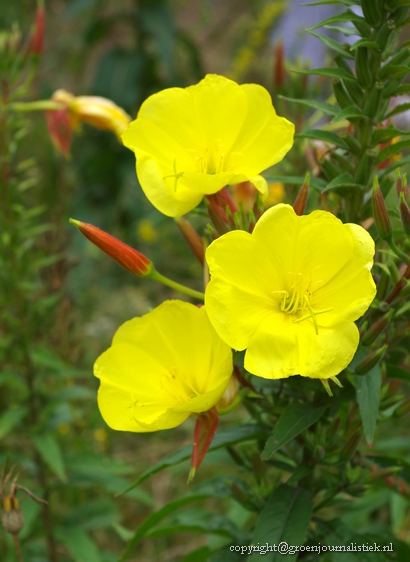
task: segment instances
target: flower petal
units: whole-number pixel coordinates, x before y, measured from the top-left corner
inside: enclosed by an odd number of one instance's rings
[[[291,315],[276,314],[266,318],[259,326],[248,347],[245,357],[245,368],[251,373],[264,378],[275,379],[291,376],[297,374],[313,378],[327,378],[338,375],[351,361],[357,348],[359,340],[359,332],[354,323],[343,323],[331,328],[320,328],[317,335],[311,322],[303,322],[294,324]]]
[[[231,151],[243,154],[242,170],[248,177],[252,177],[280,161],[293,145],[294,125],[284,118],[277,116],[272,104],[271,96],[266,89],[259,85],[253,84],[245,84],[240,87],[246,94],[248,103],[247,114],[241,130]]]

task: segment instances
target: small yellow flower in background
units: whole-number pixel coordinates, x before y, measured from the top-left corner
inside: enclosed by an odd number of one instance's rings
[[[359,333],[354,321],[363,315],[375,296],[376,288],[370,272],[374,254],[374,243],[367,231],[355,224],[344,224],[328,211],[315,211],[306,216],[297,216],[290,205],[280,204],[263,213],[252,234],[237,230],[225,234],[211,244],[205,253],[212,275],[204,297],[210,321],[224,341],[236,350],[246,350],[245,367],[250,373],[265,378],[276,379],[298,374],[314,378],[327,379],[336,376],[350,363],[358,346]]]
[[[99,408],[106,423],[115,430],[139,432],[149,432],[177,427],[192,414],[200,414],[212,409],[226,391],[232,372],[232,351],[216,333],[209,321],[205,307],[199,308],[189,303],[176,301],[166,301],[149,313],[141,317],[132,319],[121,326],[116,333],[111,347],[96,360],[94,374],[101,381],[98,397]]]
[[[214,194],[227,185],[249,180],[262,193],[267,193],[267,182],[259,174],[281,160],[293,144],[294,126],[284,118],[278,117],[272,105],[271,97],[264,87],[254,84],[239,85],[223,76],[208,75],[196,85],[186,88],[170,88],[153,95],[143,103],[137,117],[122,136],[124,145],[134,151],[137,159],[137,175],[142,188],[153,205],[165,215],[176,217],[185,214],[197,206],[205,195]]]
[[[139,238],[143,241],[147,243],[151,243],[155,242],[158,238],[158,232],[151,221],[148,219],[141,219],[137,225],[137,231]]]

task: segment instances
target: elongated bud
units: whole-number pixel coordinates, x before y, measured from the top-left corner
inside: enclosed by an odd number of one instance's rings
[[[363,375],[367,373],[381,361],[388,346],[385,344],[379,349],[374,352],[364,359],[356,366],[355,371],[355,375]]]
[[[198,468],[202,462],[210,446],[218,426],[219,419],[218,418],[218,413],[215,406],[209,410],[198,415],[194,431],[194,437],[193,448],[191,458],[191,469],[188,478],[188,482],[192,481]]]
[[[276,46],[274,50],[274,87],[276,91],[282,88],[284,84],[285,73],[284,68],[284,61],[283,42],[279,41]]]
[[[377,229],[382,239],[387,240],[391,239],[392,235],[392,227],[383,196],[380,189],[377,176],[375,176],[373,183],[372,200],[374,217]]]
[[[357,79],[359,83],[364,89],[368,89],[372,85],[374,77],[372,75],[370,71],[369,58],[369,49],[366,47],[358,47],[355,52],[355,63],[356,73]]]
[[[31,46],[30,50],[32,54],[39,56],[43,53],[44,46],[45,32],[45,18],[46,14],[43,0],[39,0],[38,3],[35,20],[35,24],[33,36],[31,42]]]
[[[357,430],[348,440],[343,447],[340,454],[340,460],[346,462],[352,458],[361,440],[362,434],[361,430]]]
[[[11,534],[18,534],[24,526],[24,517],[23,512],[16,497],[12,495],[5,497],[2,501],[2,513],[1,517],[3,526],[6,531]]]
[[[394,314],[394,310],[390,309],[387,314],[382,317],[369,328],[365,333],[362,338],[361,343],[365,346],[370,346],[385,329],[388,325],[391,319]]]
[[[403,190],[404,194],[405,201],[409,201],[410,197],[410,191],[407,182],[407,173],[401,174],[400,170],[396,170],[397,179],[396,180],[396,191],[399,198],[400,198],[400,194]]]
[[[382,20],[382,11],[381,4],[380,0],[361,0],[361,6],[365,20],[373,27],[379,26]]]
[[[222,235],[230,231],[230,228],[228,222],[228,218],[225,212],[211,200],[207,209],[208,213],[217,232]]]
[[[187,242],[191,248],[194,254],[198,260],[203,266],[204,262],[204,246],[202,238],[198,234],[189,222],[183,217],[175,218],[175,220],[182,234]]]
[[[90,224],[81,222],[70,218],[70,222],[76,226],[82,234],[120,265],[135,275],[142,277],[148,277],[154,271],[154,267],[151,261],[145,256],[133,248],[98,228]]]
[[[405,199],[404,191],[401,191],[400,196],[399,208],[401,221],[404,233],[408,236],[410,236],[410,209]]]
[[[302,216],[304,214],[306,207],[308,197],[310,181],[310,175],[307,171],[305,178],[305,180],[299,192],[293,205],[293,209],[298,216]]]

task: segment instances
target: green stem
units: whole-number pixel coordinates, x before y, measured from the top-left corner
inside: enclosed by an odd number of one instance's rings
[[[392,238],[386,240],[387,243],[394,253],[408,265],[410,265],[410,256],[409,256],[400,250],[395,244]]]
[[[8,106],[11,111],[24,112],[33,111],[56,110],[61,110],[65,106],[58,102],[54,102],[50,100],[38,100],[40,101],[29,102],[25,102],[13,103]]]
[[[199,300],[204,300],[204,293],[199,292],[189,288],[170,279],[161,274],[155,270],[153,270],[149,277],[152,279],[183,293],[187,294],[187,295]]]

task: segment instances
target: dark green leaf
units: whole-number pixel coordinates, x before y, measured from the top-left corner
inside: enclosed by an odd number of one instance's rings
[[[209,560],[209,562],[240,562],[244,561],[243,554],[247,554],[245,553],[248,552],[248,547],[249,546],[245,545],[234,544],[225,546],[214,554]],[[241,552],[241,548],[244,550]]]
[[[375,160],[376,164],[380,164],[391,158],[393,156],[410,147],[410,140],[407,139],[390,145],[381,150]]]
[[[384,66],[380,72],[380,77],[382,80],[389,79],[398,78],[400,79],[405,77],[410,71],[410,67],[403,65],[391,65],[387,64],[389,65]]]
[[[317,75],[346,80],[355,82],[356,80],[353,74],[351,74],[344,70],[340,68],[329,68],[323,67],[325,68],[320,68],[305,70],[294,70],[292,71],[299,74],[310,75]]]
[[[356,386],[356,393],[366,441],[370,446],[372,443],[379,410],[381,384],[382,376],[380,365],[380,363],[364,375],[355,376]]]
[[[119,512],[114,502],[108,499],[94,499],[85,503],[81,503],[76,507],[73,508],[65,519],[65,526],[80,528],[84,530],[90,530],[107,528],[119,522],[120,518]]]
[[[346,36],[349,37],[353,35],[357,36],[357,31],[354,27],[336,26],[330,25],[326,25],[325,28],[330,30],[333,31],[337,31]]]
[[[329,37],[309,31],[308,32],[312,35],[320,40],[324,45],[340,54],[347,59],[354,59],[354,57],[342,44],[335,40]]]
[[[266,429],[262,426],[251,424],[245,424],[233,427],[227,428],[217,432],[209,449],[211,451],[224,447],[234,445],[241,442],[263,438],[266,434]],[[151,476],[163,470],[168,467],[172,466],[190,458],[192,451],[192,446],[188,445],[172,454],[168,455],[148,469],[128,488],[123,492],[124,494]]]
[[[57,539],[67,547],[71,554],[73,562],[102,562],[99,552],[93,541],[89,538],[85,532],[78,529],[65,527],[56,529]]]
[[[395,93],[396,95],[400,95],[405,94],[410,92],[410,84],[403,84],[399,86]]]
[[[389,378],[401,380],[410,381],[410,373],[409,369],[402,368],[397,365],[390,364],[386,364],[387,375],[388,377]]]
[[[177,514],[168,525],[156,527],[148,532],[147,536],[152,537],[165,536],[189,531],[210,534],[214,534],[236,539],[240,538],[243,533],[227,518],[219,514],[205,512],[193,509],[186,509]]]
[[[289,184],[302,186],[305,180],[305,176],[266,176],[269,182],[279,182],[287,185]],[[326,187],[327,183],[326,181],[320,178],[315,178],[311,176],[310,181],[310,186],[319,191],[321,191]]]
[[[56,475],[59,479],[65,482],[67,479],[60,447],[54,436],[50,433],[33,436],[33,443],[44,461],[48,466]]]
[[[190,553],[184,557],[181,561],[182,562],[208,562],[213,552],[208,546],[203,546]]]
[[[347,150],[348,146],[347,145],[341,136],[336,133],[331,131],[327,131],[320,129],[316,129],[312,130],[308,130],[301,133],[295,135],[295,138],[308,138],[316,140],[320,140]]]
[[[335,123],[346,119],[349,120],[360,118],[363,119],[367,119],[367,118],[360,110],[357,106],[351,106],[347,107],[342,110],[332,119],[332,123]]]
[[[2,439],[8,435],[24,418],[28,412],[28,408],[24,406],[21,406],[13,409],[9,409],[0,416],[0,439]]]
[[[396,169],[410,163],[410,156],[406,156],[408,157],[401,158],[397,161],[395,161],[391,163],[380,171],[379,178],[380,179],[389,174]]]
[[[291,98],[284,96],[279,96],[280,98],[293,103],[306,106],[310,108],[318,110],[327,115],[333,116],[337,114],[339,110],[337,106],[332,105],[325,102],[321,102],[314,100],[299,99]]]
[[[301,6],[314,6],[318,5],[337,4],[342,4],[348,6],[358,5],[357,4],[358,2],[354,0],[323,0],[319,1],[301,4]]]
[[[320,418],[326,410],[327,406],[316,408],[304,403],[292,402],[285,409],[276,424],[271,435],[267,441],[261,456],[263,460],[267,460],[278,450],[308,428]]]
[[[252,544],[256,545],[269,543],[271,545],[278,545],[282,542],[286,542],[289,545],[302,546],[305,540],[307,528],[311,519],[312,506],[309,494],[307,491],[300,488],[293,488],[286,485],[281,485],[275,489],[267,501],[262,511],[256,524]],[[264,556],[263,560],[267,562],[277,562],[283,559],[283,554],[276,552],[267,552]],[[247,558],[248,562],[260,562],[261,558],[261,553],[257,551],[251,553]]]

